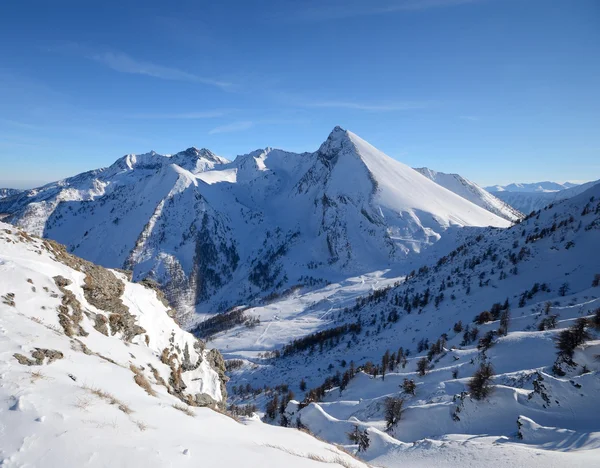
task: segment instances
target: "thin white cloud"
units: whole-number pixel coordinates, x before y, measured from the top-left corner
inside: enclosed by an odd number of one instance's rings
[[[411,110],[422,109],[432,106],[430,102],[414,102],[366,103],[347,101],[333,101],[307,101],[298,103],[301,107],[318,108],[347,109],[374,112],[385,112]]]
[[[385,14],[399,12],[406,12],[456,6],[484,1],[485,0],[389,0],[381,2],[369,2],[357,1],[351,2],[347,0],[338,0],[326,2],[321,1],[291,16],[296,19],[318,21],[323,20],[331,20],[355,17]]]
[[[126,116],[131,119],[168,120],[194,120],[214,118],[222,117],[231,113],[231,110],[225,110],[217,109],[215,110],[179,113],[137,113]]]
[[[121,52],[105,52],[88,55],[87,57],[112,69],[119,72],[131,74],[138,74],[168,80],[192,82],[215,86],[222,88],[228,88],[233,85],[230,83],[196,75],[176,68],[162,66],[149,62],[141,61]]]
[[[207,133],[212,134],[216,134],[229,133],[247,130],[251,128],[256,124],[252,121],[239,121],[228,124],[216,127],[212,129]]]
[[[123,73],[148,76],[160,79],[178,81],[197,83],[218,87],[222,89],[229,89],[235,86],[232,83],[188,72],[177,68],[165,66],[142,60],[137,59],[125,53],[118,51],[110,51],[100,52],[96,49],[74,42],[62,42],[49,46],[45,46],[45,50],[54,52],[78,55],[103,65],[115,71]]]
[[[279,119],[265,119],[253,120],[237,121],[211,129],[208,133],[213,134],[230,133],[248,130],[249,129],[261,125],[303,125],[311,122],[307,119],[293,119],[281,118]]]

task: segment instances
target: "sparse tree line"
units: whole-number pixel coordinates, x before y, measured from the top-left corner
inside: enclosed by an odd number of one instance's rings
[[[353,334],[357,335],[361,333],[362,329],[362,324],[359,319],[356,323],[343,325],[313,333],[298,339],[294,340],[283,347],[281,355],[287,356],[307,350],[313,350],[317,345],[322,351],[325,346],[332,347],[339,343],[341,337],[347,334]]]
[[[227,312],[215,315],[205,320],[190,331],[197,337],[205,339],[215,334],[243,324],[251,329],[261,323],[259,316],[248,315],[244,312],[249,308],[237,308],[237,309]]]
[[[551,290],[547,284],[545,283],[540,284],[535,282],[531,289],[523,292],[520,296],[518,307],[522,309],[526,305],[528,300],[530,300],[539,292],[551,292]],[[568,290],[568,284],[564,283],[559,289],[559,294],[564,296]]]

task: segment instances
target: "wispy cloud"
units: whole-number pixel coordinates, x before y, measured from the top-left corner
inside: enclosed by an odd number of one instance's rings
[[[237,121],[213,128],[207,133],[214,134],[230,133],[244,131],[260,125],[303,125],[309,123],[311,120],[298,118],[298,119],[281,118],[279,119],[269,119],[249,120]]]
[[[217,87],[223,89],[228,89],[234,87],[233,83],[193,73],[174,67],[166,66],[135,58],[121,51],[101,51],[78,43],[70,42],[64,42],[46,48],[50,51],[78,55],[103,65],[117,72],[154,77],[159,79],[177,81],[196,83]]]
[[[216,110],[176,113],[139,113],[127,115],[126,117],[131,119],[168,120],[194,120],[214,118],[222,117],[230,114],[234,111],[223,109],[216,109]]]
[[[210,78],[204,77],[175,68],[159,65],[149,62],[138,60],[128,55],[121,52],[106,52],[102,53],[96,53],[87,57],[114,70],[123,73],[143,75],[168,80],[194,82],[224,88],[232,87],[232,83],[217,80]]]
[[[424,10],[435,8],[449,7],[485,1],[486,0],[389,0],[377,2],[372,2],[340,0],[331,0],[326,2],[320,1],[291,16],[296,19],[312,21],[330,20],[348,18],[360,16],[365,16],[385,14],[399,12],[406,12]]]
[[[430,102],[401,102],[379,103],[367,103],[347,101],[323,100],[325,101],[311,101],[297,102],[300,107],[319,108],[346,109],[374,112],[386,112],[423,109],[431,107],[432,103]]]
[[[217,134],[237,132],[247,130],[255,126],[256,122],[252,121],[239,121],[228,124],[216,127],[212,129],[207,133],[212,134]]]

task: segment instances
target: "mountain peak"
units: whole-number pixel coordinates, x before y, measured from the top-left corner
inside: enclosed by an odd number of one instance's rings
[[[193,157],[198,157],[198,158],[202,157],[211,160],[215,160],[216,156],[213,152],[205,148],[199,149],[193,146],[177,154],[179,155]]]
[[[318,154],[327,160],[337,160],[340,154],[349,152],[350,151],[356,151],[350,137],[350,133],[346,130],[339,126],[336,126],[331,132],[325,142],[319,147]]]

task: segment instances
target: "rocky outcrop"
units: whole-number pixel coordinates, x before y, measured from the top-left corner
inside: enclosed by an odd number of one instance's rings
[[[142,287],[134,287],[120,274],[79,258],[67,252],[65,247],[58,243],[33,237],[22,231],[5,230],[7,242],[29,244],[36,253],[48,256],[52,261],[60,263],[63,273],[51,278],[60,294],[46,290],[55,298],[61,298],[57,310],[59,323],[65,335],[71,339],[71,349],[89,355],[96,356],[118,366],[135,368],[135,382],[150,394],[154,392],[151,385],[162,385],[172,394],[188,405],[224,408],[226,399],[225,361],[217,350],[207,351],[204,342],[183,331],[168,315],[175,315],[156,283],[146,279],[142,285],[153,292],[144,292]],[[167,367],[151,366],[146,362],[137,364],[119,362],[88,347],[84,341],[93,328],[107,337],[147,346],[158,353],[158,358]],[[23,365],[36,366],[62,358],[62,352],[43,348],[35,348],[30,355],[14,353],[14,358]],[[142,305],[160,311],[168,311],[162,316],[138,315],[137,310]],[[75,272],[83,273],[83,284],[77,284]],[[144,297],[143,302],[136,302],[135,297],[138,293]],[[147,294],[154,295],[155,300],[148,302]],[[123,299],[126,289],[128,293],[127,306]],[[15,295],[5,295],[14,302]],[[61,265],[76,271],[70,272]],[[128,306],[132,302],[131,311]]]
[[[18,362],[23,365],[30,366],[39,366],[45,364],[43,363],[49,364],[58,359],[62,359],[64,356],[62,352],[55,350],[48,349],[42,348],[35,348],[31,353],[31,359],[21,354],[17,353],[13,355]]]

